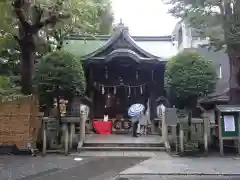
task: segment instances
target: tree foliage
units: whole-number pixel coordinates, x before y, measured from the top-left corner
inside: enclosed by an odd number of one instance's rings
[[[189,25],[197,30],[200,36],[207,37],[211,38],[209,46],[214,47],[218,50],[222,48],[227,44],[230,45],[240,43],[239,33],[240,33],[239,25],[240,25],[239,15],[240,11],[240,1],[236,0],[163,0],[165,3],[173,5],[171,9],[170,8],[170,13],[175,16],[184,20]]]
[[[166,80],[165,79],[167,89],[169,92],[171,101],[176,105],[182,107],[187,107],[191,106],[195,103],[197,99],[201,97],[206,96],[214,91],[216,83],[216,74],[215,70],[212,65],[211,61],[206,60],[202,57],[196,52],[188,50],[184,50],[184,51],[173,57],[168,61],[165,74]]]
[[[112,25],[113,17],[111,4],[109,0],[45,0],[37,0],[33,1],[29,0],[0,0],[0,15],[1,20],[0,25],[0,30],[7,33],[18,34],[19,24],[19,19],[16,13],[15,5],[20,5],[23,11],[24,18],[33,23],[40,17],[45,20],[59,20],[55,22],[53,27],[51,23],[48,28],[48,30],[52,29],[58,29],[60,28],[66,31],[84,34],[85,33],[102,33],[101,28],[103,23],[109,32]],[[104,24],[105,20],[108,22]],[[50,22],[45,21],[46,23],[50,23]]]
[[[73,34],[88,35],[103,34],[107,34],[112,30],[113,17],[111,4],[109,0],[72,0],[68,5],[68,10],[71,15],[71,17],[62,21],[58,22],[54,28],[46,28],[46,34],[48,41],[52,45],[52,49],[62,49],[64,39],[66,39],[68,35]]]
[[[41,102],[46,105],[52,105],[53,99],[56,98],[63,98],[69,100],[75,96],[82,96],[85,91],[85,79],[84,72],[82,66],[78,60],[71,54],[67,52],[61,51],[56,51],[51,53],[50,53],[41,58],[41,59],[37,64],[34,79],[36,89],[40,97]]]
[[[82,34],[89,33],[95,33],[100,31],[100,25],[103,12],[108,12],[108,8],[107,3],[103,0],[36,0],[34,1],[30,0],[2,0],[0,3],[0,15],[1,20],[0,24],[1,36],[12,35],[18,44],[21,57],[20,60],[21,63],[22,89],[23,94],[31,94],[33,66],[39,53],[43,55],[46,51],[49,51],[48,45],[46,48],[46,43],[53,41],[57,42],[57,46],[61,47],[63,39],[70,33],[78,33]],[[109,17],[113,17],[108,13]],[[111,24],[109,23],[109,29]]]
[[[1,98],[5,96],[7,96],[19,94],[19,92],[20,92],[18,87],[16,87],[16,85],[10,80],[12,79],[6,76],[0,76],[0,98]]]
[[[10,76],[15,75],[19,75],[20,71],[20,52],[19,47],[17,43],[11,35],[4,35],[0,36],[0,59],[1,57],[2,61],[0,61],[0,74],[3,75]]]
[[[240,96],[239,92],[240,86],[240,18],[240,0],[164,0],[168,3],[171,4],[173,8],[170,11],[173,15],[179,17],[186,22],[192,27],[196,28],[203,37],[209,37],[209,47],[213,47],[218,50],[225,48],[227,53],[229,57],[230,71],[230,82],[229,80],[230,88],[229,92],[230,100],[231,104],[240,104]]]
[[[105,35],[109,34],[112,30],[113,28],[113,24],[114,16],[112,10],[112,6],[111,1],[107,0],[95,0],[98,4],[98,16],[97,20],[98,24],[98,32],[97,30],[96,34]]]

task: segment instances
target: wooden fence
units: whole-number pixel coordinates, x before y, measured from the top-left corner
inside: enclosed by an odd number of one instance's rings
[[[0,100],[0,144],[16,145],[19,148],[35,148],[37,139],[41,125],[41,118],[39,118],[39,108],[38,99],[34,96],[20,96],[18,97],[11,97],[6,100]]]

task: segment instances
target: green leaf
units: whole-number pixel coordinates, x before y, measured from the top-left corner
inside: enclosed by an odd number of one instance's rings
[[[216,79],[217,78],[215,70],[212,65],[211,61],[207,60],[202,57],[195,51],[186,50],[173,57],[168,61],[166,69],[165,76],[166,87],[169,92],[174,103],[181,104],[185,106],[191,106],[192,102],[196,102],[197,99],[201,97],[206,96],[211,93],[215,91]]]
[[[40,59],[39,63],[37,64],[35,73],[34,78],[35,86],[43,102],[43,103],[47,104],[48,102],[52,102],[53,99],[58,96],[67,99],[71,98],[75,96],[82,96],[85,91],[85,78],[83,69],[79,61],[71,54],[67,52],[63,51],[56,51],[46,55]]]

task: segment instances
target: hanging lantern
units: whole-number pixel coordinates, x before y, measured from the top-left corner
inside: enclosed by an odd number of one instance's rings
[[[114,94],[116,94],[116,86],[114,86]]]
[[[124,85],[122,78],[120,76],[120,85]]]
[[[103,85],[102,87],[102,94],[106,93],[105,92],[105,89]]]
[[[154,80],[154,70],[152,70],[152,80]]]
[[[141,84],[140,89],[140,93],[143,94],[143,88]]]
[[[139,76],[138,69],[136,72],[136,78],[138,81]]]
[[[109,108],[107,107],[112,107],[112,102],[111,95],[108,93],[106,97],[106,100],[105,107]]]
[[[105,67],[105,78],[108,79],[108,70],[106,66]]]

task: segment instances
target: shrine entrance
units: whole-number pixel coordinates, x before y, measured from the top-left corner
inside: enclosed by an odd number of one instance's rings
[[[93,84],[94,88],[94,100],[96,100],[94,106],[94,116],[100,118],[98,117],[103,117],[103,113],[108,114],[111,118],[116,116],[116,114],[122,114],[124,117],[127,116],[127,110],[130,105],[134,103],[139,103],[143,104],[147,106],[147,101],[149,97],[149,84],[151,76],[151,72],[146,69],[140,67],[135,61],[135,60],[125,56],[121,56],[115,58],[110,62],[106,64],[101,69],[101,65],[93,66],[92,67],[94,74],[100,74],[97,76],[95,75]],[[103,76],[98,76],[101,74]]]
[[[114,133],[129,133],[132,125],[127,113],[128,109],[133,103],[143,103],[150,113],[150,119],[153,120],[156,115],[156,99],[160,96],[164,96],[164,69],[166,61],[160,58],[150,54],[139,47],[136,44],[129,34],[128,29],[121,23],[114,31],[112,36],[105,45],[85,57],[85,62],[84,67],[87,80],[87,92],[92,100],[92,106],[90,111],[91,115],[90,122],[94,125],[94,120],[96,123],[101,122],[108,116],[109,126]]]

